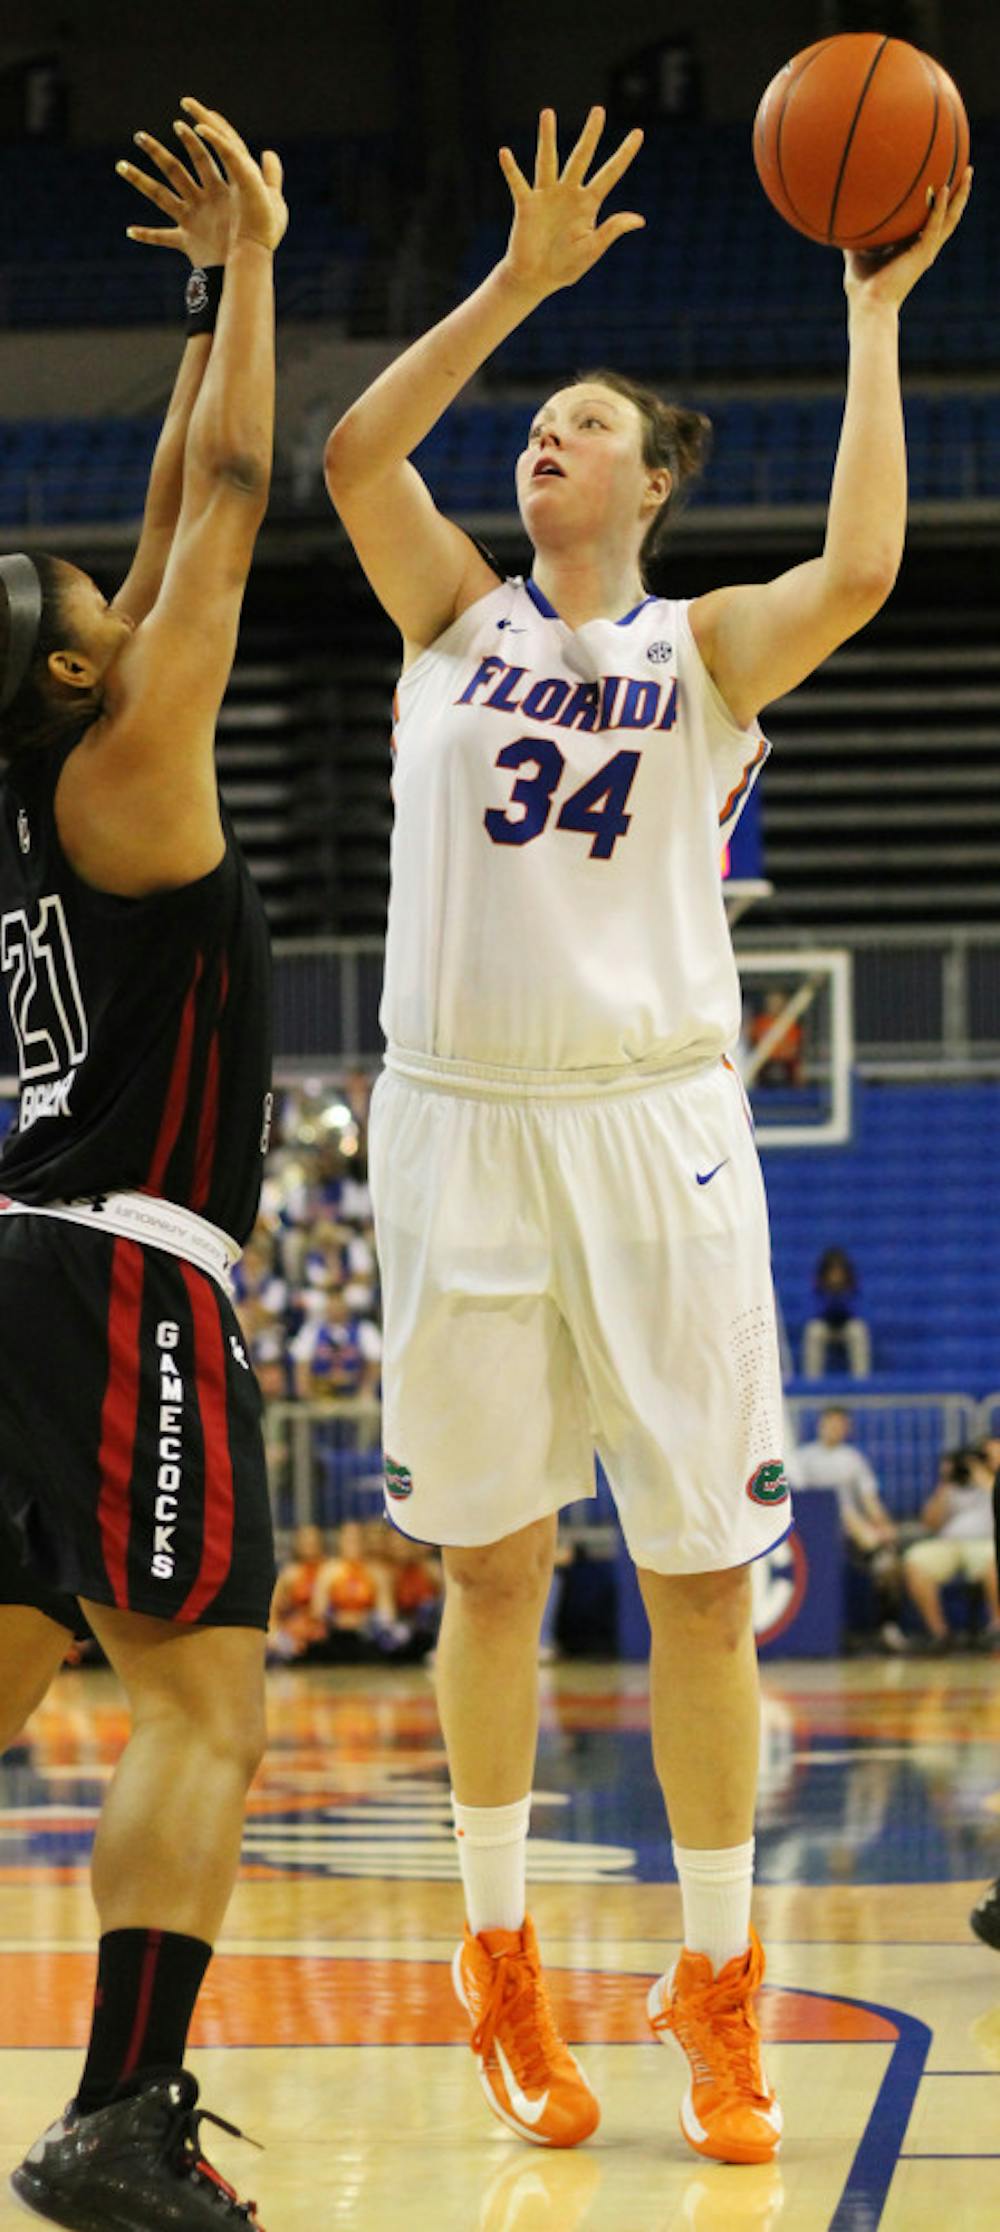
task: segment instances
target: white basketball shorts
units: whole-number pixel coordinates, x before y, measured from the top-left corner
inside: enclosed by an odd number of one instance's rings
[[[667,1575],[728,1569],[764,1554],[790,1529],[790,1499],[782,1463],[782,1403],[766,1202],[744,1089],[728,1061],[679,1080],[656,1076],[584,1092],[562,1078],[518,1096],[508,1073],[466,1072],[444,1076],[405,1057],[408,1069],[386,1068],[373,1094],[369,1147],[384,1313],[384,1434],[387,1512],[400,1530],[437,1545],[487,1545],[593,1491],[595,1447],[611,1483],[630,1552],[638,1565]]]

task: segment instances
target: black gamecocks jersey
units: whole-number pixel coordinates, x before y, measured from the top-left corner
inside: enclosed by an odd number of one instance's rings
[[[227,819],[225,855],[215,871],[184,887],[143,899],[122,899],[91,888],[76,875],[61,849],[53,803],[60,771],[84,728],[56,749],[19,755],[0,778],[0,952],[20,1079],[19,1122],[0,1155],[0,1191],[30,1206],[136,1189],[195,1211],[242,1243],[255,1221],[270,1112],[271,1030],[269,941],[263,909]]]

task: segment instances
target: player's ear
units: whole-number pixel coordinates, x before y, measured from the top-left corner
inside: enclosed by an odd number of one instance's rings
[[[660,510],[667,500],[673,488],[673,477],[667,466],[651,469],[647,474],[646,490],[643,502],[643,509],[651,515]]]
[[[95,687],[99,678],[97,669],[91,659],[81,650],[60,650],[50,652],[47,662],[48,668],[54,680],[67,687],[80,691],[89,691]]]

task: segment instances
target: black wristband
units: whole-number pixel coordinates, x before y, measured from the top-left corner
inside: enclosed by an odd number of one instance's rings
[[[221,297],[225,273],[223,265],[204,267],[193,267],[188,278],[185,291],[186,331],[188,336],[214,332]]]

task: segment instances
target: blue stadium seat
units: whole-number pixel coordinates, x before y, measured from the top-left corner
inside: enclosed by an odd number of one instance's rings
[[[817,1258],[825,1245],[843,1245],[853,1258],[861,1283],[861,1307],[872,1328],[876,1373],[865,1387],[906,1384],[983,1395],[1000,1386],[1000,1270],[984,1239],[1000,1222],[1000,1181],[994,1145],[1000,1120],[1000,1084],[990,1081],[968,1086],[882,1087],[859,1081],[856,1085],[856,1130],[851,1144],[839,1149],[767,1151],[763,1158],[770,1202],[775,1275],[796,1360],[800,1353],[802,1325],[813,1309],[812,1280]],[[912,1177],[916,1154],[925,1168],[929,1146],[937,1159],[931,1213],[916,1213]]]

